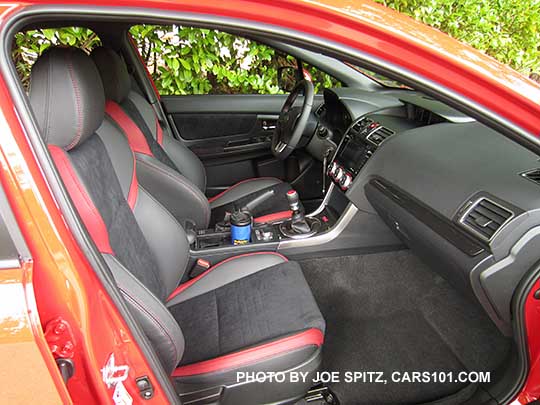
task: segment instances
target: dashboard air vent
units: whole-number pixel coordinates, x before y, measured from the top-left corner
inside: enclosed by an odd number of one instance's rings
[[[316,111],[316,113],[315,114],[320,117],[324,115],[326,111],[326,106],[324,103],[320,105]]]
[[[369,124],[373,123],[373,121],[371,119],[365,118],[356,123],[353,127],[353,128],[356,132],[360,132],[361,130],[366,128]]]
[[[525,172],[521,173],[521,176],[535,183],[540,185],[540,169],[535,169]]]
[[[366,137],[366,139],[372,143],[377,146],[379,145],[385,140],[394,134],[394,131],[382,126],[380,126]]]
[[[490,241],[498,230],[510,220],[514,215],[514,213],[508,209],[493,201],[484,197],[479,199],[470,206],[460,219],[460,222],[478,236],[487,241]]]

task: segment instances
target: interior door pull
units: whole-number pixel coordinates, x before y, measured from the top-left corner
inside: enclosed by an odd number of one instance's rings
[[[262,129],[266,131],[271,130],[275,130],[276,128],[276,124],[274,123],[268,123],[267,121],[263,121],[262,124]]]

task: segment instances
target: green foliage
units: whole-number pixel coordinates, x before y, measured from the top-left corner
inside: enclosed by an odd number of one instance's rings
[[[131,28],[130,32],[138,46],[142,56],[146,62],[160,92],[164,94],[213,94],[257,92],[264,93],[275,93],[279,91],[275,77],[280,62],[286,65],[287,61],[275,58],[273,49],[247,40],[214,30],[189,28],[176,26],[166,27],[147,25],[139,25]]]
[[[29,76],[31,68],[37,57],[52,45],[76,46],[82,49],[88,53],[95,47],[100,45],[100,40],[94,32],[88,29],[79,27],[67,27],[59,29],[51,29],[33,30],[24,32],[20,32],[15,35],[12,52],[12,57],[24,87],[28,87]]]
[[[525,74],[540,71],[540,55],[539,51],[540,39],[540,0],[494,0],[490,1],[468,0],[375,0],[436,28],[459,40],[467,43],[506,64]]]
[[[277,81],[277,69],[282,66],[296,66],[296,61],[289,56],[283,55],[271,48],[240,37],[214,30],[175,26],[138,25],[131,28],[130,32],[138,47],[160,92],[167,95],[256,93],[271,94],[281,93]],[[496,0],[490,1],[468,0],[375,0],[413,17],[479,49],[525,74],[540,71],[540,0]],[[67,28],[35,30],[17,34],[14,41],[13,58],[23,83],[27,87],[30,69],[36,58],[52,44],[76,46],[89,51],[101,42],[92,31],[84,28],[69,27]],[[312,76],[317,92],[326,87],[336,87],[341,85],[329,75],[311,66],[305,66]]]
[[[283,93],[278,86],[277,69],[282,66],[296,66],[296,62],[292,57],[280,54],[272,48],[246,39],[215,30],[174,26],[137,25],[131,28],[130,32],[161,94],[165,95],[258,93],[265,94]],[[65,28],[33,30],[18,33],[15,38],[12,56],[23,85],[27,88],[31,67],[39,55],[52,45],[62,45],[79,47],[88,53],[102,42],[90,29],[75,27]],[[331,76],[311,66],[306,66],[313,78],[316,90],[339,85]]]
[[[282,93],[278,86],[277,73],[278,68],[284,66],[296,66],[294,59],[276,52],[273,48],[230,34],[214,30],[176,26],[163,26],[140,25],[131,27],[130,32],[138,47],[161,94],[226,94],[235,93],[246,94],[250,93],[273,94]],[[330,76],[310,66],[310,71],[319,91],[325,86],[331,87],[334,83]]]

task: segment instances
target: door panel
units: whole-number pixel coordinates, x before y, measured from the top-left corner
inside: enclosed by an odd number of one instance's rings
[[[276,160],[270,150],[272,136],[279,113],[288,95],[250,95],[203,95],[181,96],[162,96],[161,101],[171,126],[181,140],[202,160],[207,172],[207,195],[210,197],[239,181],[255,177],[275,177],[293,183],[303,170],[303,165],[298,162],[306,162],[306,155],[299,160],[294,154],[285,161]],[[312,195],[304,189],[304,182],[295,185],[301,194]],[[297,102],[300,106],[303,100],[300,96]],[[317,100],[323,96],[317,95]]]
[[[161,100],[165,106],[167,112],[171,114],[180,113],[228,113],[239,114],[237,113],[252,114],[278,114],[286,99],[287,95],[240,94],[234,95],[211,95],[167,96],[162,96]]]
[[[192,141],[195,140],[203,140],[211,138],[249,134],[254,130],[257,124],[257,114],[250,114],[202,113],[182,113],[173,115],[174,124],[183,139]]]
[[[252,177],[271,176],[286,179],[285,163],[275,159],[270,150],[272,134],[282,106],[287,96],[283,95],[197,95],[195,96],[167,96],[160,98],[170,122],[177,134],[198,156],[206,167],[208,181],[207,194],[211,196],[239,181]]]

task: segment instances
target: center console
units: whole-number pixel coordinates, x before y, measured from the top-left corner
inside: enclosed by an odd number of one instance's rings
[[[355,177],[381,143],[395,133],[391,130],[383,126],[378,122],[366,117],[363,117],[354,122],[345,133],[331,163],[328,168],[327,174],[338,187],[345,191],[350,187]]]
[[[347,199],[346,192],[362,168],[381,143],[395,133],[374,119],[366,117],[362,117],[353,122],[346,131],[326,171],[332,182],[319,208],[310,214],[304,215],[302,210],[296,209],[298,196],[288,195],[290,209],[293,217],[265,223],[252,222],[250,241],[236,246],[231,238],[231,231],[227,227],[214,229],[198,230],[192,239],[191,250],[191,259],[203,258],[216,262],[232,255],[261,251],[282,251],[288,254],[305,255],[316,254],[317,250],[348,249],[370,244],[373,239],[381,244],[393,244],[395,239],[388,241],[385,233],[379,231],[379,224],[370,216],[356,215],[358,209]],[[364,234],[352,229],[360,226],[371,231],[366,233],[368,241],[362,239]],[[253,212],[249,207],[242,207],[248,212]],[[350,231],[344,231],[348,226]]]
[[[251,230],[251,239],[248,245],[238,246],[233,245],[231,238],[231,231],[227,229],[221,231],[213,229],[198,230],[192,246],[192,251],[203,251],[213,249],[253,247],[262,247],[262,243],[269,246],[273,243],[277,243],[289,239],[296,239],[296,235],[287,233],[287,225],[290,221],[290,219],[261,224],[253,223]],[[328,231],[337,219],[337,213],[330,209],[325,207],[321,212],[306,216],[306,220],[310,223],[311,229],[314,231],[306,237]]]

